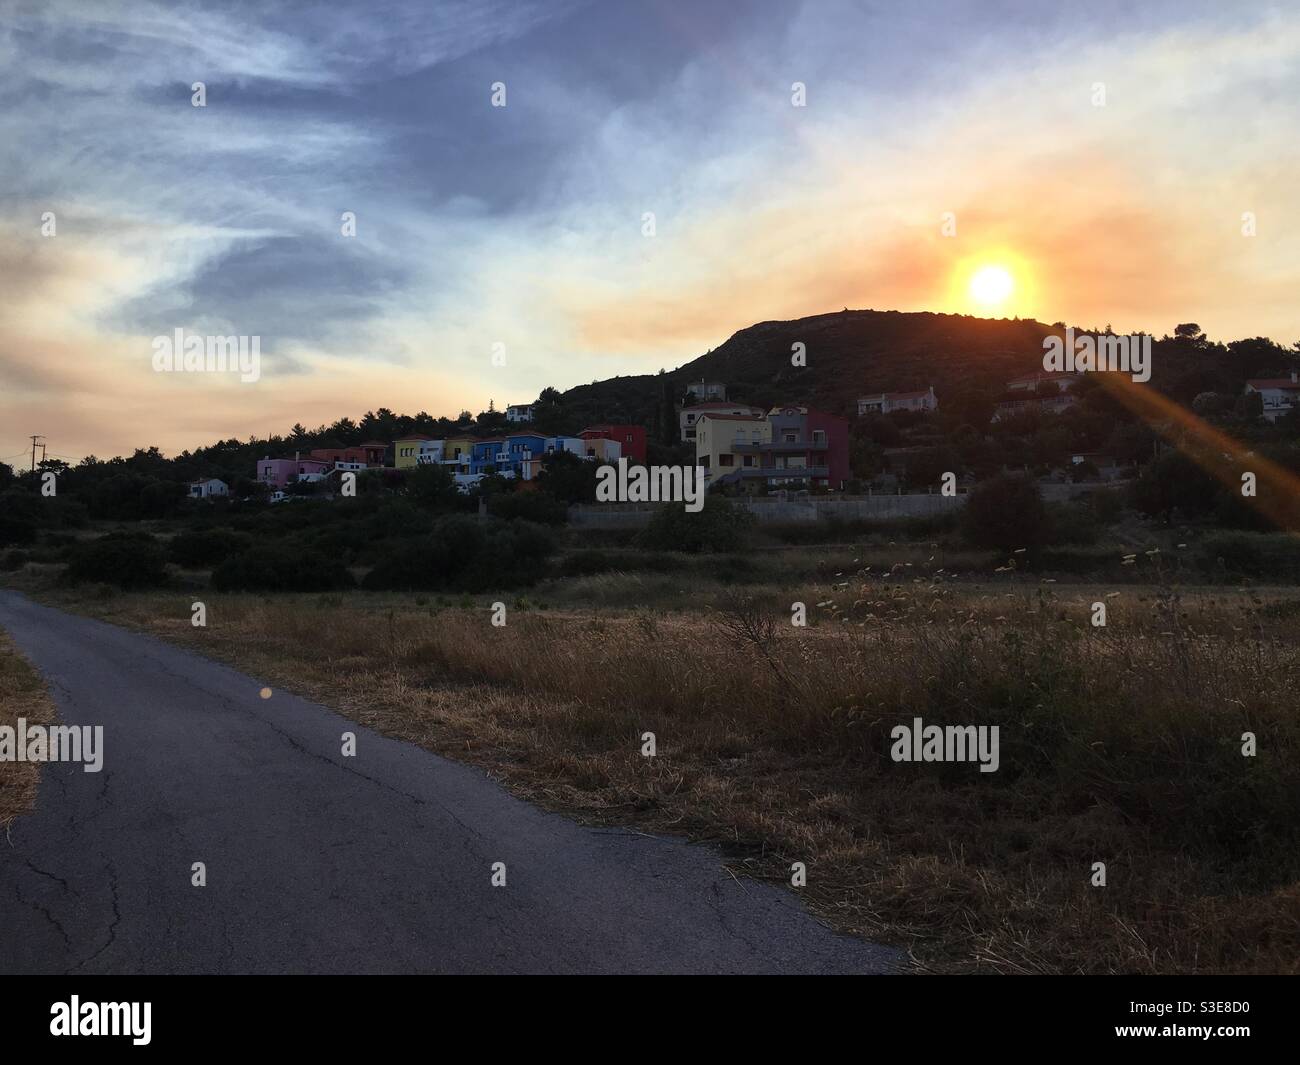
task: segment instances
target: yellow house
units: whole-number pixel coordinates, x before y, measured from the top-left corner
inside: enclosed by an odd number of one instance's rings
[[[394,441],[394,468],[412,468],[418,465],[421,443],[431,438],[424,435],[412,435]]]
[[[696,420],[696,464],[704,468],[706,486],[715,483],[718,478],[747,467],[762,467],[760,447],[772,443],[772,427],[765,414],[722,414],[704,413]]]
[[[471,472],[471,463],[473,446],[476,441],[474,437],[466,435],[449,437],[444,441],[442,463],[453,473],[460,473],[467,474]]]

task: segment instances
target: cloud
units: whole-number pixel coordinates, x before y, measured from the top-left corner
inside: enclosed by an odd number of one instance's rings
[[[110,454],[152,442],[174,451],[216,438],[276,431],[381,406],[446,412],[530,400],[544,387],[682,364],[750,323],[856,306],[965,311],[952,279],[972,257],[1006,253],[1024,266],[1021,315],[1159,331],[1192,317],[1215,335],[1300,336],[1295,198],[1300,31],[1268,11],[1229,14],[1208,3],[1049,5],[919,4],[899,8],[849,2],[447,3],[171,5],[55,2],[18,4],[0,35],[0,179],[0,421],[20,437],[45,431],[63,452]],[[149,339],[175,329],[263,336],[267,371],[258,386],[151,374]],[[492,109],[487,88],[506,80],[510,106]],[[209,107],[190,107],[191,81],[208,82]],[[957,213],[958,238],[938,235],[942,211]],[[1258,237],[1240,236],[1241,212],[1257,213]],[[57,213],[58,237],[40,236],[40,216]],[[808,107],[791,107],[792,82],[807,84]],[[341,212],[356,212],[357,236],[340,235]],[[1092,106],[1093,83],[1106,83],[1106,107]],[[507,367],[491,364],[493,344],[506,345]],[[645,213],[655,214],[655,237],[641,235]]]

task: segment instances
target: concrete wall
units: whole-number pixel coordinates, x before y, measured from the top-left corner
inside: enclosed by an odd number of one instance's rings
[[[844,521],[879,520],[909,517],[927,517],[947,513],[965,506],[967,495],[963,489],[957,496],[947,497],[936,493],[896,495],[884,493],[864,496],[809,497],[781,500],[774,497],[732,497],[733,501],[748,508],[759,523],[785,523],[812,522],[832,518]],[[568,520],[571,525],[594,528],[638,528],[646,525],[660,504],[611,503],[607,504],[580,504],[569,507]],[[1123,487],[1128,482],[1079,484],[1063,483],[1043,483],[1038,486],[1043,499],[1048,502],[1065,502],[1095,491]]]

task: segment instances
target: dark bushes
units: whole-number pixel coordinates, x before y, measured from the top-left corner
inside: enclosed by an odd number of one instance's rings
[[[1023,548],[1034,550],[1048,542],[1051,532],[1049,519],[1036,485],[1025,477],[1004,474],[976,485],[960,517],[960,526],[963,537],[974,546],[994,549],[1007,553]]]
[[[637,539],[640,546],[653,549],[699,553],[730,553],[746,545],[754,520],[747,509],[721,496],[711,495],[706,498],[702,509],[694,513],[686,511],[684,505],[675,503],[661,505]]]
[[[541,524],[558,526],[566,523],[568,506],[548,493],[535,490],[517,490],[513,492],[499,493],[489,497],[488,508],[490,514],[501,519],[520,519]]]
[[[149,534],[119,532],[110,534],[75,548],[63,578],[71,583],[100,582],[114,585],[125,590],[157,587],[167,583],[166,557],[162,546]]]
[[[546,560],[554,549],[554,541],[545,528],[523,521],[507,523],[454,514],[437,521],[428,535],[385,547],[386,552],[362,583],[367,590],[452,590],[469,592],[532,585],[544,574]]]
[[[233,555],[238,554],[251,548],[254,540],[248,534],[216,529],[212,530],[180,532],[169,543],[169,553],[172,561],[184,567],[200,567],[216,565]]]

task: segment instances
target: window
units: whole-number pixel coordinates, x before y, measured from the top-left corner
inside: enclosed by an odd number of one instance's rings
[[[730,453],[724,453],[719,456],[719,465],[725,467],[730,467],[734,465],[734,456]]]
[[[814,446],[821,447],[825,447],[827,442],[826,431],[818,429],[813,431],[812,438]]]
[[[753,467],[753,457],[748,455],[747,455],[743,457],[743,465],[746,467]]]
[[[792,443],[797,441],[797,435],[796,431],[790,430],[785,430],[783,433],[783,441]]]

